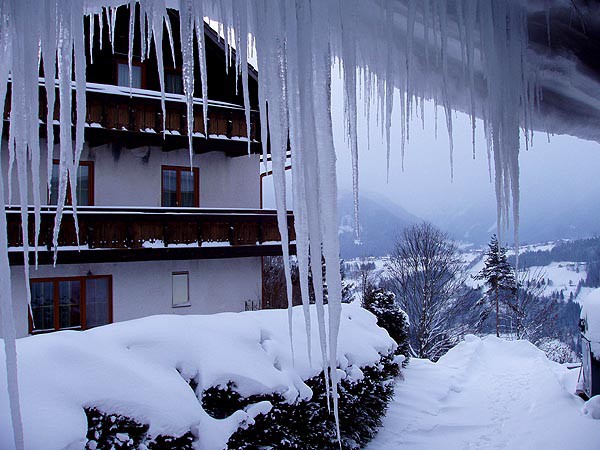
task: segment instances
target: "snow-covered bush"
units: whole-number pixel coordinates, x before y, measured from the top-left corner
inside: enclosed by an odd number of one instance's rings
[[[95,408],[85,408],[88,421],[88,426],[86,450],[191,450],[194,437],[192,433],[188,432],[178,437],[160,435],[152,438],[148,433],[149,426],[122,415],[104,413]]]
[[[584,405],[582,409],[583,414],[593,419],[600,420],[600,395],[596,395],[589,399]]]
[[[311,306],[310,316],[313,326],[310,340],[306,339],[303,307],[293,308],[294,355],[292,359],[286,310],[271,310],[198,316],[164,315],[117,323],[81,332],[65,331],[17,339],[19,362],[19,392],[21,397],[26,450],[61,450],[67,448],[165,450],[185,450],[192,445],[205,450],[221,450],[230,440],[247,433],[249,441],[253,429],[279,432],[272,422],[274,416],[287,428],[316,429],[318,421],[331,422],[319,383],[323,370],[315,307]],[[343,433],[347,449],[351,442],[365,443],[374,431],[391,393],[391,381],[395,368],[391,364],[396,345],[385,330],[377,326],[375,315],[355,305],[342,305],[337,362],[342,380],[340,391],[341,424],[357,421]],[[202,400],[213,387],[229,387],[240,396],[219,416]],[[0,418],[10,417],[5,366],[0,363]],[[0,450],[12,450],[10,420],[0,420]],[[3,348],[0,341],[0,361]]]
[[[569,345],[557,339],[549,338],[543,338],[537,345],[538,348],[543,351],[550,360],[557,362],[561,364],[570,362],[574,362],[578,359],[576,354]]]
[[[249,405],[262,401],[268,401],[273,405],[269,413],[256,417],[254,424],[241,428],[232,435],[228,443],[228,448],[249,450],[258,448],[318,450],[339,448],[333,414],[328,412],[325,383],[323,373],[306,381],[313,393],[310,399],[290,404],[279,394],[262,396],[242,397],[231,383],[224,389],[214,387],[205,391],[202,397],[203,408],[214,418],[224,418]],[[354,449],[361,448],[371,440],[380,426],[388,404],[393,395],[393,381],[400,371],[392,356],[386,356],[376,365],[364,367],[355,374],[356,379],[347,378],[342,380],[339,387],[340,426],[343,449]]]
[[[372,313],[377,317],[377,324],[381,327],[387,330],[390,335],[396,342],[398,346],[396,350],[396,355],[403,355],[408,358],[410,353],[409,340],[409,322],[407,314],[402,310],[398,304],[394,293],[379,288],[377,289],[370,289],[365,292],[362,302],[363,307]]]

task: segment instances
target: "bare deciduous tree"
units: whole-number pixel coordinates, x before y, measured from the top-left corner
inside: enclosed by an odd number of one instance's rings
[[[397,297],[401,307],[407,312],[410,320],[410,337],[411,349],[414,356],[436,360],[455,344],[465,332],[464,327],[451,325],[451,314],[459,305],[464,283],[464,273],[457,246],[448,235],[429,223],[424,222],[407,228],[397,237],[394,250],[387,267],[390,278],[396,287]]]
[[[547,334],[548,330],[557,317],[557,303],[544,298],[545,285],[541,282],[546,276],[545,272],[539,268],[521,270],[517,275],[517,294],[512,301],[507,302],[508,310],[508,315],[511,321],[511,328],[517,339],[525,339],[537,345]]]

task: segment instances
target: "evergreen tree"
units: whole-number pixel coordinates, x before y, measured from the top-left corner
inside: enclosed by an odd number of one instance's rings
[[[484,268],[476,275],[473,278],[477,280],[484,280],[487,287],[484,298],[487,302],[487,306],[482,315],[483,320],[487,318],[492,308],[495,309],[495,322],[496,334],[499,338],[500,333],[499,326],[500,303],[508,301],[517,294],[517,286],[512,266],[509,263],[506,254],[507,249],[500,245],[494,233],[489,244]]]
[[[372,287],[366,289],[366,295],[363,297],[362,306],[376,316],[378,325],[387,330],[390,335],[397,343],[398,347],[395,353],[398,355],[403,355],[408,358],[410,353],[409,342],[409,323],[406,313],[402,311],[396,301],[395,294],[380,288],[376,289]]]

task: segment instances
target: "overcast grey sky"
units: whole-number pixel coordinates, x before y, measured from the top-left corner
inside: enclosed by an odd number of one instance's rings
[[[420,118],[414,118],[410,127],[410,141],[405,150],[404,173],[401,167],[400,136],[400,117],[396,108],[392,121],[392,146],[389,182],[386,178],[386,147],[376,126],[372,122],[370,149],[367,145],[366,120],[359,116],[359,183],[362,190],[380,194],[406,208],[409,212],[425,218],[442,213],[450,214],[472,205],[489,205],[491,224],[495,219],[495,197],[493,185],[489,179],[487,155],[482,123],[477,121],[476,146],[476,160],[472,156],[471,129],[469,117],[458,112],[454,118],[454,182],[450,179],[449,142],[443,109],[438,109],[438,136],[436,141],[433,103],[428,103],[425,110],[425,130],[422,126]],[[581,140],[568,136],[551,136],[549,144],[546,133],[539,132],[534,135],[534,146],[528,151],[522,150],[520,156],[523,215],[527,216],[527,208],[557,208],[567,202],[598,198],[600,193],[600,144]],[[336,148],[338,156],[338,183],[341,189],[351,189],[351,160],[349,150],[344,140],[342,86],[334,70],[332,109]]]

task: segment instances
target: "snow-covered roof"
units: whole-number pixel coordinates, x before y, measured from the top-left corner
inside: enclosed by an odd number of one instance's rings
[[[589,340],[597,344],[597,348],[600,350],[600,288],[592,291],[583,299],[583,306],[580,317],[586,321],[586,329],[584,336]],[[600,356],[600,352],[597,356]]]

